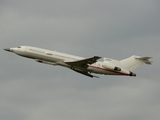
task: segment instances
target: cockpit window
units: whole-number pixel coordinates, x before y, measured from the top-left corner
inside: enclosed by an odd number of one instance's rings
[[[22,47],[17,47],[20,48]]]

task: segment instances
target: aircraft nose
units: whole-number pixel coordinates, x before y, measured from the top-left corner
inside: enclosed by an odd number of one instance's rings
[[[11,52],[13,52],[9,49],[11,48],[7,48],[3,50]]]

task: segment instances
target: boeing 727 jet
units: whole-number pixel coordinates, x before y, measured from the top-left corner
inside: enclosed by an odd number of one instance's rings
[[[120,61],[108,58],[103,58],[103,61],[97,61],[102,57],[96,56],[94,56],[89,58],[85,58],[67,54],[58,52],[56,51],[52,51],[44,49],[34,47],[26,46],[20,46],[15,48],[3,49],[5,50],[27,58],[33,59],[38,62],[41,63],[52,65],[54,66],[57,65],[69,68],[74,71],[93,78],[94,77],[99,77],[92,74],[91,73],[101,74],[108,75],[117,75],[132,76],[136,76],[136,74],[132,72],[135,69],[141,65],[145,63],[146,64],[151,64],[152,62],[148,60],[152,57],[144,57],[136,56],[134,55],[126,59]]]

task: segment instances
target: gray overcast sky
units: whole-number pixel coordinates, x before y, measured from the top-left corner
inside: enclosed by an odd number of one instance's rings
[[[0,72],[0,120],[7,120],[80,120],[156,120],[160,119],[160,74],[160,66],[159,62],[160,56],[159,52],[160,50],[160,2],[157,0],[136,0],[132,1],[124,0],[68,0],[15,0],[0,0],[0,50],[1,58],[0,63],[1,67]],[[120,60],[128,57],[132,55],[151,56],[154,63],[150,66],[143,66],[134,71],[139,75],[136,78],[130,77],[100,76],[100,79],[92,79],[62,67],[54,67],[37,63],[33,60],[26,59],[10,53],[5,52],[2,48],[14,47],[20,45],[29,45],[67,53],[84,57],[90,57],[95,55],[112,58]]]

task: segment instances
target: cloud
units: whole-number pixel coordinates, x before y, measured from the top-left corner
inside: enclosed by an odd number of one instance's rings
[[[45,85],[40,87],[41,84],[37,83],[37,80],[30,81],[24,80],[13,80],[12,82],[1,84],[1,89],[5,90],[5,94],[1,94],[5,104],[1,105],[3,108],[9,107],[11,111],[15,110],[15,114],[19,117],[24,117],[21,119],[40,119],[40,120],[45,118],[50,119],[83,119],[81,118],[88,119],[106,119],[106,118],[115,120],[120,119],[145,119],[149,120],[151,118],[156,119],[158,114],[159,108],[157,99],[160,97],[158,92],[160,87],[154,82],[150,81],[146,81],[146,79],[138,79],[138,78],[133,81],[126,81],[122,84],[113,84],[108,87],[103,86],[96,89],[80,89],[71,84],[69,87],[64,86],[62,87],[56,87],[52,84],[53,87],[49,89],[45,88],[50,84],[46,81]],[[90,84],[94,86],[94,81],[90,80]],[[98,81],[106,84],[107,82]],[[78,86],[78,84],[75,85]]]
[[[159,22],[160,18],[159,11],[159,1],[125,1],[102,1],[88,0],[74,1],[70,0],[66,1],[56,1],[50,0],[44,1],[40,0],[24,1],[17,0],[15,1],[1,1],[0,8],[0,49],[1,59],[0,63],[1,67],[0,72],[0,93],[1,97],[0,102],[0,119],[7,120],[11,118],[14,120],[47,119],[65,120],[78,119],[91,119],[95,120],[99,119],[126,120],[141,120],[160,119],[159,112],[160,111],[159,100],[159,78],[159,61],[160,57],[159,52],[160,27]],[[129,77],[100,76],[100,79],[91,79],[82,75],[61,67],[56,67],[39,64],[32,60],[16,56],[15,54],[7,53],[3,48],[19,46],[20,45],[29,45],[54,50],[84,57],[90,57],[96,55],[112,58],[120,60],[135,54],[136,55],[149,56],[153,57],[153,65],[149,66],[143,66],[135,71],[139,75],[135,78]]]

